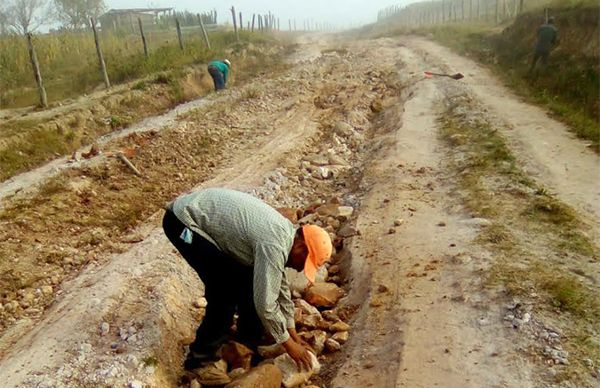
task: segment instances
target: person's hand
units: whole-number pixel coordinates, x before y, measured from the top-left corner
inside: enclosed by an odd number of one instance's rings
[[[296,342],[310,351],[314,354],[316,354],[315,350],[312,347],[312,346],[301,337],[299,336],[294,328],[289,328],[288,331],[290,335],[291,338]]]
[[[291,338],[282,344],[291,358],[295,361],[297,365],[300,370],[310,370],[312,367],[312,359],[308,350],[303,346]]]

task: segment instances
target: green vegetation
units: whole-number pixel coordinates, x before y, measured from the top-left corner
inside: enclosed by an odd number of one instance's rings
[[[464,112],[472,110],[467,100],[456,100],[441,120],[442,138],[451,145],[448,163],[451,171],[455,173],[456,183],[467,207],[474,216],[483,216],[492,221],[492,225],[482,228],[476,241],[494,253],[494,259],[485,275],[487,286],[500,286],[507,295],[531,300],[532,295],[536,295],[534,314],[554,323],[563,331],[564,337],[562,344],[572,354],[572,361],[555,379],[559,381],[564,380],[581,381],[588,372],[588,367],[581,361],[588,358],[595,360],[600,359],[600,343],[590,340],[599,335],[597,325],[600,315],[599,289],[585,274],[592,271],[598,256],[598,249],[585,233],[586,226],[579,218],[575,211],[549,194],[547,189],[538,185],[520,170],[499,131],[483,118],[465,117]]]
[[[101,33],[100,38],[109,77],[113,85],[141,78],[157,72],[170,70],[224,56],[227,49],[235,45],[235,35],[232,31],[218,30],[210,33],[212,52],[206,49],[199,28],[185,28],[183,32],[184,50],[180,50],[175,30],[151,30],[146,33],[150,54],[148,59],[144,57],[140,36],[134,33],[114,32]],[[98,64],[92,31],[64,32],[40,35],[36,36],[34,42],[50,104],[68,98],[76,97],[103,87],[103,83]],[[0,44],[0,108],[22,107],[38,104],[38,98],[29,60],[25,38],[21,36],[1,36]],[[240,37],[244,42],[259,43],[273,42],[273,37],[242,30]],[[138,88],[144,85],[137,84]]]
[[[481,19],[450,22],[417,28],[403,26],[401,20],[392,18],[362,31],[377,36],[391,36],[409,33],[417,33],[427,35],[460,53],[474,58],[490,67],[507,85],[524,98],[548,108],[556,117],[568,124],[579,137],[589,140],[596,150],[600,152],[600,24],[598,20],[600,5],[595,0],[525,1],[525,13],[498,26],[493,24],[493,13]],[[544,20],[544,7],[549,7],[551,16],[555,16],[559,34],[559,43],[551,53],[548,68],[529,72],[537,30]]]
[[[501,32],[484,25],[462,25],[456,24],[429,28],[422,32],[430,33],[437,40],[464,54],[474,57],[478,60],[489,65],[513,89],[519,94],[550,109],[557,117],[570,125],[579,137],[592,141],[597,150],[600,145],[600,64],[599,55],[600,39],[598,17],[600,6],[577,2],[570,2],[576,5],[561,4],[560,8],[555,8],[552,13],[556,18],[559,31],[559,45],[551,54],[548,69],[529,72],[532,50],[535,40],[535,32],[541,21],[540,13],[527,13],[518,17],[516,21]]]

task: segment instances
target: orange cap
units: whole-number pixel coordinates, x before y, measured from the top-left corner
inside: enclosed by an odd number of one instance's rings
[[[309,252],[305,262],[304,273],[307,278],[311,283],[315,283],[315,280],[317,269],[330,259],[333,248],[330,236],[323,228],[315,225],[304,225],[302,228],[304,240]]]

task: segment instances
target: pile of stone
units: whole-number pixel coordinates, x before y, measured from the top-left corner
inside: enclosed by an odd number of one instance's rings
[[[300,386],[318,388],[315,384],[310,386],[311,380],[320,370],[320,362],[326,359],[327,355],[341,350],[342,345],[349,340],[350,325],[344,321],[347,317],[337,311],[336,306],[345,293],[340,286],[343,281],[340,256],[334,253],[331,262],[326,264],[318,274],[316,283],[310,286],[304,275],[291,270],[288,274],[293,292],[296,328],[300,337],[310,345],[314,351],[311,370],[300,370],[281,345],[259,346],[256,353],[242,344],[231,342],[222,347],[220,351],[221,359],[212,365],[196,370],[190,379],[189,387],[216,386],[231,388],[291,388]],[[343,206],[337,198],[325,203],[315,204],[305,209],[282,208],[277,210],[297,225],[311,223],[324,227],[331,235],[335,250],[340,251],[343,246],[344,237],[337,235],[341,230],[350,228],[349,221],[353,211],[353,207]],[[260,360],[258,367],[251,366]]]

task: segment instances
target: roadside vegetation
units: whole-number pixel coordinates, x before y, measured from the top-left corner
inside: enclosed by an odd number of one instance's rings
[[[600,151],[600,27],[599,21],[600,7],[596,1],[583,0],[540,1],[527,8],[525,13],[501,25],[493,25],[491,20],[441,24],[417,28],[393,27],[393,22],[373,31],[378,34],[391,35],[414,33],[427,35],[460,53],[487,65],[515,92],[528,100],[548,108],[556,117],[570,126],[577,136],[590,141],[595,151]],[[544,7],[549,7],[549,15],[554,16],[559,33],[559,44],[551,53],[548,69],[529,72],[537,29],[544,21]]]
[[[119,75],[118,80],[131,82],[100,97],[92,104],[75,105],[69,111],[46,115],[9,119],[0,124],[0,180],[5,180],[17,174],[39,166],[59,156],[66,156],[83,146],[93,144],[100,136],[126,127],[142,118],[158,114],[180,103],[196,98],[212,91],[212,82],[206,71],[206,62],[214,58],[229,57],[233,63],[231,85],[238,85],[264,72],[276,73],[286,68],[282,58],[294,47],[269,35],[246,32],[242,33],[243,43],[236,43],[233,32],[224,31],[213,35],[213,51],[203,49],[200,41],[189,40],[189,47],[182,52],[177,45],[163,47],[146,60],[143,53],[138,53],[121,62],[115,61],[112,72],[109,64],[109,73]],[[82,77],[92,81],[70,82],[64,85],[72,95],[83,92],[86,84],[91,87],[102,83],[97,65],[84,66],[80,64]]]
[[[99,35],[109,78],[114,86],[162,71],[166,71],[204,62],[226,55],[236,42],[234,31],[216,30],[210,32],[211,50],[206,49],[200,28],[183,28],[184,51],[180,49],[175,30],[158,29],[146,31],[150,57],[145,58],[140,36],[129,31],[106,32]],[[99,67],[93,35],[89,30],[35,35],[34,42],[49,102],[55,105],[65,99],[77,97],[103,88],[103,82]],[[2,55],[0,62],[0,108],[10,108],[30,106],[38,103],[37,91],[30,64],[25,37],[18,35],[0,36],[0,51]],[[273,42],[272,37],[263,34],[241,31],[240,38],[243,42],[258,43]]]
[[[600,344],[596,340],[600,334],[597,323],[600,319],[599,287],[590,275],[598,259],[598,248],[586,233],[587,227],[574,210],[557,199],[523,172],[517,165],[515,159],[497,128],[482,116],[474,117],[464,111],[478,111],[467,98],[457,96],[450,102],[448,111],[441,117],[442,138],[451,145],[448,163],[464,201],[474,217],[485,217],[493,223],[482,229],[476,241],[494,253],[494,259],[485,276],[489,287],[502,289],[509,297],[533,306],[533,320],[542,327],[554,327],[561,332],[561,344],[569,353],[569,363],[554,377],[556,381],[569,380],[580,383],[587,381],[595,372],[587,360],[591,360],[596,366],[600,360]],[[545,349],[538,341],[534,341],[532,357],[539,359]],[[539,333],[534,331],[533,336],[537,338]]]

